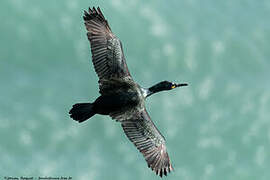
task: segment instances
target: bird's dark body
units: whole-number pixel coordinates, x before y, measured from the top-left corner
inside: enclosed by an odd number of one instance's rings
[[[108,115],[113,112],[120,111],[131,108],[136,107],[138,104],[139,103],[138,94],[137,92],[133,92],[125,91],[126,92],[121,92],[113,94],[107,95],[102,95],[97,98],[94,103],[94,107],[93,105],[94,110],[97,114]]]

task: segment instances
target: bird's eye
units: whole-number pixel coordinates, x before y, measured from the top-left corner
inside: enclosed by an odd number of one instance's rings
[[[171,89],[173,89],[177,86],[175,84],[172,84]]]

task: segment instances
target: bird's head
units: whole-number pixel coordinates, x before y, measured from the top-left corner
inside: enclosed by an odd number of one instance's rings
[[[175,89],[175,88],[183,86],[187,86],[189,84],[185,83],[182,83],[180,84],[167,81],[164,81],[160,82],[148,89],[152,92],[155,93],[160,91],[169,90]]]
[[[158,82],[158,87],[159,85],[160,89],[165,90],[171,90],[177,88],[178,87],[185,86],[189,85],[186,83],[182,83],[180,84],[172,82],[167,81],[163,81],[159,83]]]

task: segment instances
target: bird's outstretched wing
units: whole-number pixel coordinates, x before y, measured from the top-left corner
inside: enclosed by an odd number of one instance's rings
[[[130,74],[128,70],[127,66],[122,47],[121,41],[113,34],[107,21],[103,15],[99,7],[97,9],[93,8],[89,8],[89,12],[84,12],[84,17],[85,24],[87,31],[87,35],[90,42],[92,55],[92,61],[96,72],[100,80],[104,79],[117,78],[131,78]]]
[[[137,148],[143,155],[147,163],[149,168],[150,168],[162,177],[162,175],[166,175],[173,169],[167,151],[166,152],[165,140],[150,118],[145,108],[141,111],[138,111],[133,114],[132,118],[127,120],[121,121],[122,126],[124,131],[126,135],[129,139]],[[116,119],[121,117],[115,117]]]

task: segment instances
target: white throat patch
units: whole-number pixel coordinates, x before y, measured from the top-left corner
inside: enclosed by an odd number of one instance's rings
[[[141,88],[142,92],[142,94],[144,97],[145,99],[149,93],[149,90],[144,88]]]

